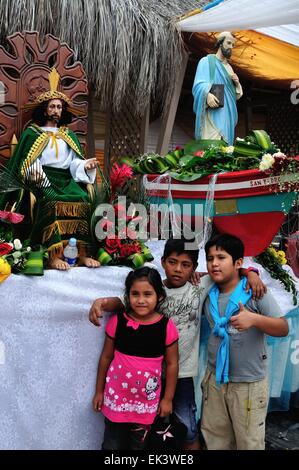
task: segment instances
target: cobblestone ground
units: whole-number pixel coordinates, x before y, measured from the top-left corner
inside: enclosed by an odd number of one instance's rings
[[[272,412],[268,414],[266,422],[266,450],[299,450],[299,409],[295,409],[287,412]]]

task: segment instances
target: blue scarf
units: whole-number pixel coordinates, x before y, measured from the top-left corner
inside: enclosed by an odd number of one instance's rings
[[[219,311],[218,305],[219,293],[219,288],[215,283],[209,291],[210,307],[210,312],[215,323],[212,333],[216,336],[219,336],[222,340],[218,349],[216,363],[216,381],[217,385],[229,382],[229,336],[227,330],[227,326],[233,314],[239,311],[239,302],[241,302],[244,306],[252,296],[252,291],[246,292],[246,286],[247,280],[246,278],[242,278],[231,295],[225,310],[225,314],[221,317]]]

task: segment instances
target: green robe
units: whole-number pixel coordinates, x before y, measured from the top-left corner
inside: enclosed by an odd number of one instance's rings
[[[90,226],[90,197],[88,193],[86,184],[75,182],[69,170],[43,166],[44,171],[50,183],[49,187],[40,188],[30,182],[30,190],[36,198],[36,203],[34,208],[33,221],[29,227],[29,237],[31,245],[41,244],[51,252],[59,254],[70,237],[75,237],[83,244],[91,243]],[[37,126],[33,124],[23,132],[14,153],[10,159],[7,168],[11,175],[16,175],[18,182],[24,182],[24,188],[28,187],[28,180],[26,183],[26,170],[39,158],[49,142],[51,136]],[[26,214],[28,219],[29,212],[28,207],[28,196],[25,189],[12,192],[6,192],[0,199],[0,209],[5,209],[6,203],[15,204],[15,211]],[[84,158],[80,143],[76,135],[69,129],[62,126],[59,130],[60,136],[74,151],[79,158]]]

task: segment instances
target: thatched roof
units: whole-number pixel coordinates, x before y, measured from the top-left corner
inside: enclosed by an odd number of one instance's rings
[[[149,101],[162,104],[169,98],[182,57],[183,45],[175,20],[180,15],[199,7],[208,1],[184,0],[0,0],[0,34],[3,42],[7,35],[20,31],[38,31],[42,34],[51,33],[69,45],[75,52],[75,57],[82,62],[89,79],[101,101],[102,108],[106,107],[107,103],[111,99],[115,108],[119,108],[126,93],[131,89],[135,95],[136,109],[142,112]]]

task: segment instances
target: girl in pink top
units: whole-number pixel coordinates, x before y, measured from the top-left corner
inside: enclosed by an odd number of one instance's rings
[[[127,311],[113,316],[107,323],[105,342],[99,362],[95,395],[93,399],[93,406],[96,411],[101,411],[105,417],[105,430],[102,450],[140,450],[144,448],[146,435],[157,414],[163,417],[169,415],[172,411],[172,402],[176,385],[178,370],[178,334],[174,323],[156,311],[157,305],[166,297],[162,281],[158,271],[152,268],[144,267],[129,273],[126,279],[125,286],[127,305]],[[166,382],[163,396],[160,401],[161,385],[161,372],[163,358],[166,364]]]

